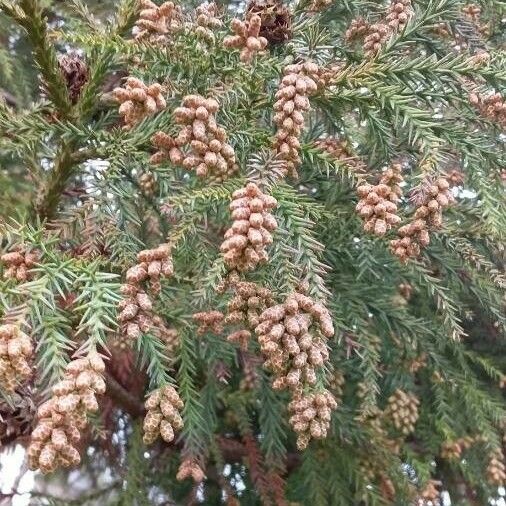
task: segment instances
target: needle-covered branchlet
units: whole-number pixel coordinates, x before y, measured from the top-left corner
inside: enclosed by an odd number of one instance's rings
[[[484,95],[477,93],[471,93],[469,96],[469,102],[473,105],[480,115],[496,125],[502,129],[506,129],[506,101],[500,93],[495,93]]]
[[[311,439],[322,439],[326,437],[330,426],[331,416],[332,411],[337,408],[337,404],[332,394],[326,390],[316,393],[305,394],[301,390],[297,390],[288,406],[288,410],[290,414],[289,422],[292,428],[297,435],[297,446],[299,450],[305,449]]]
[[[277,227],[277,223],[270,211],[278,205],[276,199],[262,192],[255,183],[248,183],[245,187],[233,192],[230,206],[231,216],[233,221],[232,226],[224,233],[224,240],[220,248],[227,266],[231,269],[241,272],[253,270],[259,264],[266,262],[268,257],[265,247],[273,242],[272,233]]]
[[[133,33],[136,41],[142,41],[152,43],[164,43],[168,42],[171,33],[182,27],[182,12],[180,7],[171,1],[164,2],[159,6],[150,0],[140,0],[141,11],[133,29]]]
[[[189,95],[183,98],[182,106],[177,108],[174,112],[175,122],[181,127],[175,138],[163,132],[159,132],[153,136],[152,143],[158,150],[150,159],[151,163],[157,164],[169,160],[173,165],[182,167],[187,170],[195,170],[196,176],[205,177],[211,182],[222,182],[238,171],[234,149],[227,141],[227,135],[225,130],[216,123],[216,115],[220,105],[215,99],[203,97],[199,95]]]
[[[145,403],[146,413],[143,424],[144,435],[143,438],[145,444],[151,444],[156,440],[159,435],[168,443],[174,441],[175,433],[183,429],[183,422],[181,414],[184,404],[174,387],[166,385],[151,393]]]
[[[38,251],[29,249],[23,246],[17,246],[11,251],[0,256],[0,261],[5,267],[3,274],[4,280],[13,279],[19,282],[23,282],[31,280],[33,278],[33,274],[32,270],[40,259],[40,255]]]
[[[218,16],[218,5],[214,2],[204,2],[196,8],[196,22],[197,26],[195,32],[198,36],[210,42],[215,41],[214,31],[222,26],[222,22]]]
[[[139,79],[129,76],[126,80],[125,87],[118,87],[114,89],[112,93],[117,102],[121,104],[119,108],[119,114],[123,117],[124,123],[123,129],[130,129],[144,119],[166,108],[166,101],[162,94],[163,90],[162,86],[158,82],[148,86]]]
[[[449,189],[450,186],[446,178],[441,177],[436,179],[432,178],[427,178],[416,190],[412,199],[417,208],[412,222],[399,228],[398,233],[400,238],[392,240],[390,244],[392,253],[398,257],[401,262],[407,262],[409,258],[418,257],[422,248],[427,246],[430,242],[429,230],[437,229],[442,226],[442,210],[455,200]]]
[[[397,204],[402,194],[399,184],[402,180],[400,164],[394,164],[383,173],[378,185],[363,184],[357,187],[357,192],[360,198],[356,208],[358,213],[364,221],[364,230],[375,235],[382,236],[394,226],[402,221],[397,214]]]
[[[325,339],[334,336],[334,328],[330,314],[323,304],[315,301],[310,297],[300,292],[293,292],[288,296],[283,304],[272,306],[265,310],[260,316],[260,324],[254,329],[265,360],[264,366],[273,373],[273,388],[278,390],[288,388],[293,390],[305,385],[314,385],[317,379],[316,370],[322,367],[329,357]]]
[[[384,416],[392,422],[393,426],[405,436],[406,436],[414,432],[416,423],[418,419],[419,413],[418,414],[419,400],[413,393],[407,393],[400,389],[397,389],[388,399],[387,406],[384,412]]]
[[[30,363],[33,353],[33,346],[31,338],[21,330],[19,324],[8,323],[0,326],[0,388],[5,391],[10,393],[14,392],[17,386],[31,377],[32,373],[32,368]]]
[[[29,468],[33,470],[39,469],[44,473],[52,472],[59,467],[71,467],[80,464],[80,457],[77,447],[81,437],[81,433],[87,424],[87,414],[98,411],[99,407],[96,396],[104,393],[106,388],[103,376],[105,365],[101,357],[93,351],[88,356],[71,361],[67,366],[62,380],[55,385],[52,390],[52,397],[39,407],[37,425],[31,436],[31,441],[27,451]]]
[[[178,481],[182,481],[186,479],[191,478],[196,484],[203,482],[206,477],[204,472],[196,460],[189,458],[187,458],[182,461],[177,473],[176,478]]]
[[[317,92],[320,79],[320,69],[315,63],[307,62],[306,63],[289,65],[285,67],[282,78],[275,96],[276,100],[274,107],[275,112],[273,120],[277,128],[274,141],[274,150],[285,163],[284,174],[297,178],[297,168],[301,162],[299,154],[300,146],[300,137],[304,128],[305,121],[304,116],[310,109],[309,97]]]
[[[256,55],[264,53],[268,43],[267,39],[259,34],[261,26],[261,19],[259,15],[254,15],[243,21],[236,18],[231,21],[231,28],[234,34],[225,37],[223,43],[225,47],[230,48],[240,49],[240,60],[245,63],[250,63]]]
[[[223,331],[224,327],[223,321],[225,316],[219,311],[209,311],[207,312],[201,312],[193,314],[193,319],[197,322],[198,326],[197,331],[198,335],[202,335],[208,332],[211,332],[219,336]]]

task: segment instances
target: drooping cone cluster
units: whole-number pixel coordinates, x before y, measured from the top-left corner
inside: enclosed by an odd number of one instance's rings
[[[143,424],[144,435],[143,440],[145,444],[152,444],[157,438],[160,435],[164,441],[169,443],[173,441],[176,432],[183,428],[183,421],[180,414],[184,405],[176,390],[171,385],[166,385],[152,392],[149,396],[145,403],[146,413]]]
[[[397,214],[397,203],[402,193],[399,183],[402,182],[401,169],[400,164],[393,164],[382,176],[378,185],[365,184],[358,186],[357,190],[360,200],[355,208],[364,221],[364,230],[379,236],[383,236],[390,229],[401,221],[400,217]]]
[[[487,480],[490,484],[495,486],[502,487],[506,484],[506,470],[505,459],[503,453],[500,449],[498,449],[490,453],[486,472],[487,476]]]
[[[196,8],[196,21],[197,27],[195,31],[197,35],[210,42],[213,42],[215,38],[213,31],[214,30],[222,26],[222,22],[218,17],[218,5],[214,2],[204,2]]]
[[[118,87],[114,89],[112,93],[117,102],[121,104],[119,108],[119,114],[123,117],[124,123],[123,129],[129,129],[148,117],[166,108],[166,102],[162,93],[163,90],[161,85],[157,83],[148,86],[139,79],[132,77],[128,77],[124,87]]]
[[[273,120],[277,127],[273,146],[280,159],[285,161],[284,174],[297,177],[297,168],[301,162],[299,154],[300,146],[300,137],[304,127],[304,113],[310,110],[309,97],[317,91],[320,80],[319,67],[314,63],[305,61],[305,63],[286,66],[283,72],[283,77],[275,96],[276,100],[274,107],[275,114]]]
[[[398,233],[400,238],[392,240],[390,243],[392,253],[398,257],[401,262],[405,262],[411,257],[417,257],[420,253],[422,247],[426,247],[430,242],[429,230],[440,228],[442,224],[442,210],[455,200],[449,190],[450,186],[448,182],[445,178],[432,179],[428,178],[420,187],[414,200],[417,208],[412,222],[399,228]]]
[[[331,412],[337,408],[337,404],[331,393],[324,389],[322,392],[316,393],[303,394],[302,391],[297,391],[288,406],[288,410],[291,416],[289,422],[297,436],[297,446],[299,450],[305,449],[312,438],[317,439],[322,439],[326,437],[330,426],[331,416]]]
[[[180,466],[176,475],[176,479],[179,481],[182,481],[188,478],[192,478],[195,483],[199,483],[203,482],[206,477],[203,470],[200,466],[195,460],[189,458],[183,460]]]
[[[67,366],[62,380],[55,385],[52,390],[52,397],[39,407],[37,425],[31,436],[31,442],[27,451],[29,469],[34,470],[39,469],[44,473],[52,472],[59,467],[70,467],[80,464],[80,456],[76,446],[80,439],[82,430],[87,426],[87,413],[99,411],[96,396],[105,392],[106,386],[103,377],[105,365],[102,359],[97,353],[93,352],[86,357],[73,360]]]
[[[32,279],[33,275],[30,271],[40,259],[40,255],[37,251],[25,249],[23,246],[18,246],[12,251],[4,254],[0,256],[0,261],[4,264],[6,268],[3,273],[4,280],[10,279],[14,279],[19,282],[23,282]]]
[[[224,315],[219,311],[209,311],[207,312],[201,312],[193,314],[193,318],[198,324],[197,331],[198,335],[202,335],[207,332],[211,332],[219,336],[223,331],[224,326],[223,325]]]
[[[234,18],[231,23],[231,28],[235,35],[226,36],[223,42],[225,47],[230,48],[240,49],[240,60],[245,63],[250,63],[256,55],[264,53],[268,43],[266,38],[259,35],[261,26],[261,18],[257,15],[252,15],[245,21]]]
[[[1,389],[7,392],[14,392],[18,384],[29,379],[32,373],[32,369],[30,366],[30,360],[33,354],[33,347],[31,338],[28,335],[21,331],[19,325],[9,323],[0,325],[0,385]]]
[[[384,414],[387,418],[391,419],[394,427],[404,435],[408,435],[415,431],[415,425],[419,415],[418,411],[419,401],[415,395],[411,393],[407,393],[400,389],[397,389],[389,398]]]
[[[255,183],[248,183],[245,187],[233,192],[232,201],[229,207],[233,223],[231,227],[224,233],[224,240],[220,248],[225,262],[229,268],[242,272],[253,270],[259,264],[267,261],[268,257],[265,247],[273,242],[272,233],[277,227],[277,223],[270,211],[278,205],[276,199],[263,193]]]
[[[177,136],[173,138],[163,132],[156,133],[152,139],[152,143],[159,150],[149,159],[152,163],[157,164],[167,160],[176,166],[180,166],[187,170],[195,170],[197,176],[201,177],[208,176],[210,181],[222,182],[238,170],[234,149],[227,141],[227,135],[225,130],[217,124],[215,116],[219,108],[218,102],[211,98],[207,99],[199,95],[189,95],[183,98],[182,107],[178,107],[174,112],[175,122],[182,127]]]
[[[88,81],[89,75],[87,66],[84,60],[76,53],[72,53],[61,56],[58,60],[58,65],[61,73],[65,81],[68,92],[69,98],[72,104],[77,103],[81,94],[81,90]]]
[[[476,108],[480,115],[502,128],[506,128],[506,101],[500,93],[495,93],[484,96],[477,93],[471,93],[469,96],[470,103]]]
[[[314,385],[316,381],[316,369],[323,366],[329,357],[327,348],[324,338],[331,338],[334,334],[334,328],[330,314],[323,304],[316,302],[304,293],[294,292],[288,296],[283,304],[272,306],[265,310],[260,316],[260,322],[255,330],[262,352],[266,359],[264,365],[274,374],[273,388],[278,390],[288,388],[294,390],[305,385]]]
[[[254,15],[260,16],[261,20],[260,36],[265,37],[270,44],[277,44],[282,43],[291,38],[292,34],[292,15],[289,8],[284,5],[281,0],[250,0],[246,9],[246,19],[250,19]]]
[[[168,41],[170,33],[180,28],[182,24],[181,21],[182,15],[181,8],[171,1],[165,2],[158,6],[150,0],[140,0],[141,9],[139,17],[135,24],[133,31],[134,36],[137,41],[145,41],[151,43],[163,43]]]
[[[149,281],[152,293],[158,294],[161,288],[160,279],[172,276],[173,272],[173,267],[169,244],[162,244],[156,248],[139,252],[137,256],[139,263],[129,269],[126,274],[126,282],[120,287],[120,291],[124,298],[118,304],[118,317],[121,333],[130,340],[137,340],[143,332],[151,332],[163,339],[168,330],[161,319],[153,314],[153,304],[150,296],[143,288],[145,283]]]

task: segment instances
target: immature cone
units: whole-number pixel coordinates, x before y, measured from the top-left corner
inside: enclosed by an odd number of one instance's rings
[[[219,336],[223,331],[223,322],[224,316],[222,312],[216,311],[211,311],[207,312],[201,312],[193,314],[193,318],[198,324],[197,334],[202,335],[207,332],[211,332]]]
[[[388,40],[392,33],[391,28],[387,24],[383,23],[376,23],[369,26],[368,32],[366,38],[365,36],[363,47],[365,56],[370,58],[377,54],[386,41]]]
[[[149,0],[140,0],[141,10],[139,17],[135,24],[133,31],[134,36],[137,41],[145,41],[151,43],[161,43],[168,42],[170,33],[178,29],[182,26],[181,19],[182,15],[181,8],[171,1],[165,2],[158,6],[153,2]]]
[[[409,19],[412,14],[412,9],[411,0],[392,0],[387,13],[386,20],[389,27],[394,31],[402,31],[406,25]]]
[[[275,96],[276,100],[274,107],[275,113],[273,119],[277,127],[273,146],[280,159],[285,161],[284,175],[288,174],[297,178],[296,170],[301,161],[299,156],[300,144],[300,137],[304,128],[304,113],[310,110],[309,96],[313,95],[318,89],[318,84],[320,80],[320,69],[315,63],[308,62],[301,64],[289,65],[284,68],[283,77]]]
[[[176,390],[171,385],[167,385],[152,392],[149,396],[145,403],[146,413],[143,424],[144,435],[143,440],[145,444],[151,444],[156,440],[159,435],[168,443],[172,442],[175,436],[175,432],[180,431],[183,427],[183,421],[181,417],[181,412],[184,405]]]
[[[152,115],[166,108],[166,102],[162,94],[162,86],[157,83],[147,86],[139,79],[132,77],[128,77],[124,88],[118,87],[114,89],[112,93],[115,99],[121,104],[119,108],[119,114],[124,118],[124,129],[130,129],[147,117]]]
[[[330,426],[331,416],[331,412],[337,408],[337,404],[331,393],[326,390],[318,393],[303,394],[301,391],[297,390],[294,395],[293,400],[289,403],[288,408],[290,415],[289,422],[292,428],[297,435],[297,446],[299,450],[305,449],[312,438],[317,439],[322,439],[326,437]]]
[[[265,38],[269,43],[274,44],[282,43],[291,38],[292,34],[292,15],[289,9],[279,0],[250,0],[246,8],[246,18],[247,20],[256,15],[261,17],[261,25],[259,35]]]
[[[404,435],[408,435],[415,431],[415,425],[419,415],[418,412],[419,400],[414,394],[404,392],[403,390],[397,389],[389,398],[384,414],[387,418],[391,419],[394,427]]]
[[[476,108],[480,115],[492,122],[497,124],[501,128],[506,128],[506,101],[500,93],[495,93],[484,96],[477,93],[471,93],[469,96],[470,103]]]
[[[74,104],[78,101],[82,89],[87,82],[89,77],[88,69],[86,64],[82,58],[76,53],[70,53],[72,54],[67,54],[59,58],[58,63],[60,71],[62,74],[66,84],[71,103]]]
[[[506,483],[506,471],[505,460],[503,452],[499,449],[492,452],[489,456],[489,460],[486,471],[488,483],[494,486],[503,487]]]
[[[86,357],[73,360],[67,366],[62,380],[55,385],[52,390],[52,397],[39,407],[37,425],[31,436],[31,441],[27,451],[29,469],[34,470],[39,469],[44,473],[52,472],[59,467],[71,467],[80,464],[80,456],[76,446],[80,439],[82,430],[87,426],[87,412],[97,412],[99,408],[96,395],[105,393],[106,386],[103,377],[105,365],[102,359],[98,354],[93,352]]]
[[[30,360],[33,354],[33,346],[32,341],[28,335],[21,331],[18,325],[12,324],[4,324],[0,326],[0,385],[1,389],[7,392],[14,392],[18,384],[30,378],[32,371],[30,364]]]
[[[247,21],[242,21],[236,18],[232,20],[231,28],[235,35],[226,36],[223,42],[225,47],[232,48],[241,49],[240,60],[245,63],[250,63],[256,54],[263,54],[268,43],[266,38],[259,35],[261,24],[261,18],[257,15],[253,15]]]
[[[401,221],[397,214],[397,203],[402,192],[399,185],[402,180],[400,164],[395,164],[385,172],[380,180],[379,184],[375,186],[367,184],[360,185],[357,189],[357,193],[361,198],[356,207],[357,212],[365,221],[364,226],[364,230],[379,236],[383,236],[390,229]]]
[[[3,273],[3,277],[5,280],[14,279],[19,282],[24,282],[32,279],[34,275],[30,271],[40,259],[40,254],[35,251],[26,249],[24,246],[17,246],[11,251],[0,256],[0,260],[6,267]]]
[[[354,154],[347,141],[334,137],[325,137],[319,139],[314,143],[316,147],[328,154],[332,158],[342,162],[355,172],[362,173],[365,168],[365,164]]]
[[[314,385],[316,381],[316,369],[322,367],[329,357],[327,348],[324,338],[331,338],[334,334],[334,328],[330,314],[323,304],[316,302],[305,294],[298,292],[294,292],[288,296],[283,304],[272,306],[265,310],[260,316],[260,322],[255,330],[262,352],[266,358],[264,366],[274,373],[273,389],[280,389],[288,388],[294,390],[304,385]]]
[[[346,42],[351,42],[357,39],[360,39],[366,36],[369,32],[370,28],[370,24],[362,17],[357,18],[352,20],[350,24],[345,33],[344,38]]]
[[[224,234],[224,240],[220,248],[225,262],[230,269],[234,269],[241,272],[253,270],[259,264],[267,261],[268,257],[265,247],[273,242],[272,233],[277,227],[277,222],[270,212],[277,204],[276,199],[263,193],[255,183],[248,183],[245,187],[233,192],[230,207],[233,224]]]
[[[204,2],[196,8],[196,21],[197,27],[195,31],[197,35],[210,42],[213,42],[215,37],[213,31],[214,30],[222,26],[221,20],[217,17],[218,11],[218,5],[214,2]]]
[[[390,243],[392,253],[398,257],[401,262],[405,263],[411,257],[417,257],[420,253],[422,247],[426,247],[430,242],[429,230],[440,228],[442,224],[442,210],[455,200],[449,190],[450,185],[445,178],[432,179],[428,178],[419,188],[414,200],[417,208],[412,222],[399,228],[398,231],[399,239],[394,239]]]
[[[206,477],[204,472],[196,461],[192,459],[186,459],[182,461],[176,476],[177,481],[182,481],[188,478],[192,478],[195,483],[199,483],[203,482]]]
[[[195,170],[196,175],[200,177],[207,177],[210,182],[221,182],[225,180],[238,170],[234,149],[227,141],[227,135],[224,129],[217,124],[215,116],[219,108],[218,102],[211,98],[207,99],[199,95],[189,95],[183,98],[183,105],[174,111],[175,122],[182,126],[175,139],[163,132],[156,133],[151,139],[153,144],[158,150],[150,159],[151,163],[157,164],[169,160],[173,165],[182,167],[187,170]]]

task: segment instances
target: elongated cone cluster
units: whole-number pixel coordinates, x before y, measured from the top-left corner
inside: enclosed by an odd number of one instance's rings
[[[332,158],[344,163],[353,171],[359,173],[363,172],[365,168],[365,164],[354,154],[347,141],[334,137],[319,138],[315,143],[315,146],[328,154]]]
[[[414,431],[416,422],[418,418],[418,412],[419,400],[413,393],[407,393],[400,389],[397,389],[389,398],[384,414],[388,418],[390,418],[395,428],[405,435],[412,433]]]
[[[211,332],[219,336],[223,331],[223,323],[224,315],[219,311],[210,311],[206,312],[201,312],[193,314],[193,318],[198,324],[197,334],[202,335],[207,332]]]
[[[412,14],[412,7],[411,0],[392,0],[387,13],[386,20],[389,27],[394,31],[402,31],[406,25],[409,19]]]
[[[218,102],[211,98],[207,99],[199,95],[189,95],[183,98],[183,106],[174,110],[175,122],[182,127],[175,139],[161,131],[153,136],[152,143],[158,150],[151,158],[151,162],[155,164],[168,160],[174,165],[183,167],[187,170],[195,170],[197,176],[203,177],[207,176],[210,181],[222,182],[238,170],[234,149],[227,141],[227,135],[225,130],[217,124],[215,116],[219,108]]]
[[[52,397],[39,407],[37,425],[31,436],[31,441],[27,451],[28,457],[28,463],[31,470],[39,469],[44,473],[52,472],[58,467],[70,467],[80,464],[80,456],[76,446],[80,439],[82,430],[87,426],[87,412],[97,412],[99,408],[96,396],[105,392],[106,386],[103,377],[105,365],[102,359],[97,353],[93,352],[86,357],[71,361],[67,366],[62,380],[55,385],[52,390]]]
[[[0,326],[0,387],[7,392],[13,392],[18,384],[28,379],[32,373],[32,369],[29,362],[33,354],[33,347],[32,342],[29,336],[20,330],[19,326],[15,324],[4,324]]]
[[[143,424],[144,435],[143,440],[145,444],[151,444],[156,440],[159,435],[168,443],[172,442],[175,436],[175,432],[180,431],[183,427],[183,421],[180,414],[184,405],[176,390],[171,385],[166,385],[152,392],[149,396],[145,403],[146,413]]]
[[[495,486],[502,487],[506,484],[506,469],[505,460],[503,452],[499,449],[490,453],[486,472],[487,476],[487,480],[490,484]]]
[[[21,246],[12,251],[4,254],[0,256],[0,261],[4,264],[6,268],[3,273],[4,279],[14,279],[19,282],[23,282],[32,279],[33,275],[30,271],[40,259],[40,254],[36,251],[30,251]]]
[[[357,193],[361,197],[355,209],[364,220],[364,230],[379,236],[383,236],[390,229],[401,221],[400,217],[397,214],[397,203],[402,193],[399,184],[402,180],[400,164],[394,164],[391,168],[387,169],[380,180],[379,185],[362,184],[357,189]]]
[[[305,449],[312,438],[317,439],[322,439],[326,437],[330,426],[331,416],[331,412],[337,408],[337,404],[331,393],[324,389],[322,392],[316,393],[305,394],[301,391],[297,391],[288,406],[288,410],[290,414],[289,422],[297,436],[297,446],[299,450]]]
[[[346,42],[350,42],[355,40],[361,38],[365,37],[369,32],[370,28],[370,24],[362,17],[359,17],[352,20],[350,24],[345,33],[344,38]]]
[[[226,36],[223,42],[225,47],[232,48],[241,49],[240,56],[240,60],[245,63],[250,63],[256,54],[262,54],[267,46],[268,42],[266,38],[259,35],[261,27],[261,19],[259,15],[254,15],[244,22],[238,19],[232,19],[231,28],[235,35]]]
[[[446,441],[441,445],[441,449],[440,454],[442,458],[450,460],[455,459],[459,459],[464,451],[469,449],[473,445],[478,442],[481,441],[480,437],[466,436],[453,441]]]
[[[378,53],[380,49],[390,37],[392,33],[391,29],[387,24],[383,23],[375,23],[369,26],[368,33],[364,40],[363,49],[366,57],[372,57]]]
[[[119,108],[119,114],[123,117],[124,123],[124,129],[130,129],[147,117],[152,115],[166,108],[166,102],[162,94],[162,87],[158,82],[148,86],[139,79],[132,77],[128,77],[124,88],[120,87],[115,88],[112,93],[117,102],[121,104]]]
[[[317,91],[320,78],[319,73],[319,67],[314,63],[305,61],[305,63],[286,66],[283,72],[283,77],[275,96],[276,100],[274,107],[275,114],[273,120],[277,127],[274,142],[274,148],[280,159],[285,161],[286,165],[284,172],[292,176],[297,177],[296,169],[301,161],[299,155],[301,134],[304,128],[304,113],[310,110],[309,97]]]
[[[487,96],[483,96],[477,93],[471,93],[469,96],[470,102],[478,111],[480,115],[501,127],[502,128],[506,128],[506,101],[500,93],[494,93]]]
[[[188,478],[192,478],[195,483],[199,483],[203,482],[206,477],[203,470],[195,460],[187,458],[183,460],[180,466],[176,475],[176,478],[178,481],[182,481]]]
[[[127,283],[140,285],[141,282],[149,281],[152,291],[157,294],[160,290],[160,279],[171,277],[174,272],[173,263],[169,244],[164,243],[153,249],[144,250],[138,253],[137,258],[139,263],[129,269],[126,274],[126,279]]]
[[[294,292],[286,298],[284,303],[270,307],[260,315],[260,322],[255,330],[262,352],[266,359],[264,364],[274,375],[273,388],[278,390],[287,388],[294,389],[304,385],[314,385],[316,381],[316,368],[322,367],[329,357],[326,343],[322,337],[329,338],[334,335],[334,328],[330,314],[323,304],[316,302],[308,296],[299,292]]]
[[[169,34],[181,27],[181,8],[171,1],[165,2],[158,6],[150,0],[140,0],[141,9],[139,17],[135,24],[133,32],[134,36],[137,41],[146,41],[150,43],[160,43],[167,42]]]
[[[214,2],[204,2],[196,8],[196,22],[198,26],[195,31],[197,35],[210,42],[214,41],[214,34],[212,31],[222,26],[222,21],[217,17],[218,11],[218,5]]]
[[[232,226],[224,233],[224,240],[220,248],[225,262],[230,269],[234,269],[241,272],[253,270],[259,264],[267,261],[268,257],[265,247],[273,242],[272,233],[277,227],[277,223],[270,211],[278,205],[276,199],[263,193],[255,183],[248,183],[245,187],[233,192],[232,201],[229,207],[233,221]]]
[[[448,182],[445,178],[439,178],[435,180],[429,179],[419,188],[417,199],[420,203],[417,208],[412,222],[399,228],[398,233],[400,238],[392,240],[390,243],[392,253],[398,257],[400,261],[405,263],[411,257],[417,257],[420,253],[422,247],[426,247],[430,242],[429,230],[440,228],[442,224],[442,210],[455,200],[449,190],[450,186]]]

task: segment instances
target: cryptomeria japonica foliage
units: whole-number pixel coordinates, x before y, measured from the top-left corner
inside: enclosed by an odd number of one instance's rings
[[[0,0],[0,249],[0,446],[23,445],[28,468],[38,476],[30,504],[107,504],[438,505],[449,495],[453,504],[485,504],[505,484],[506,374],[503,259],[506,221],[504,194],[505,95],[504,1],[487,0],[474,4],[452,0],[313,0],[282,4],[274,0],[195,5],[191,2]],[[69,482],[71,475],[96,484],[77,498]],[[60,500],[50,496],[57,482]]]

